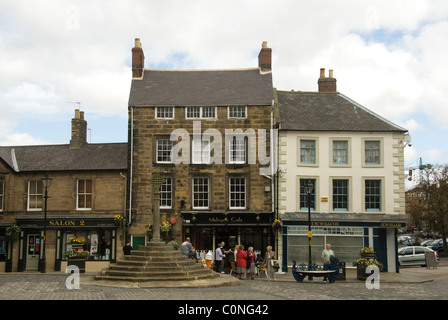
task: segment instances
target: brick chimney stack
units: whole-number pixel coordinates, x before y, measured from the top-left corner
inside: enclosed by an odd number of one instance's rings
[[[71,136],[70,145],[70,149],[78,149],[82,147],[83,145],[87,143],[87,123],[84,119],[84,112],[79,110],[80,109],[75,109],[75,116],[72,120]]]
[[[262,72],[269,72],[272,70],[271,67],[271,59],[272,49],[267,47],[267,43],[265,40],[262,44],[262,47],[258,57],[259,63],[259,68],[260,68]]]
[[[133,78],[142,78],[143,74],[144,64],[144,59],[145,59],[142,47],[142,45],[139,38],[135,38],[135,45],[133,49],[132,47],[132,70]]]
[[[329,69],[329,76],[325,78],[325,69],[321,67],[320,72],[320,77],[318,80],[318,92],[337,92],[336,87],[336,80],[333,76],[333,70]]]

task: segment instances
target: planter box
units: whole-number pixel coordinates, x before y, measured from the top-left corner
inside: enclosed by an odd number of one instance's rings
[[[85,259],[77,259],[69,258],[67,261],[67,266],[71,266],[72,265],[77,266],[80,272],[81,273],[85,273],[85,269],[86,261]]]

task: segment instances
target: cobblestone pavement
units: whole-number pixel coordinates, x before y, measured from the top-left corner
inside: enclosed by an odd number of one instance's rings
[[[431,300],[448,300],[448,267],[435,270],[427,270],[426,268],[414,269],[414,274],[425,273],[437,275],[431,279],[419,281],[380,281],[380,289],[367,289],[365,282],[357,280],[339,281],[333,284],[324,284],[320,277],[311,282],[296,283],[290,273],[281,276],[277,282],[269,282],[261,278],[240,281],[240,285],[219,287],[201,288],[137,288],[100,286],[92,285],[91,276],[82,274],[79,289],[67,289],[66,284],[67,274],[30,274],[24,273],[0,274],[0,300],[7,300],[225,300],[229,301],[258,300],[336,300],[340,299],[349,300],[400,300],[404,299]]]

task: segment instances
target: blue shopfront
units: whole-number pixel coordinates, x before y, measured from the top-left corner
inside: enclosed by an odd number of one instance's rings
[[[364,247],[372,247],[376,253],[377,259],[384,265],[383,272],[398,272],[397,253],[397,229],[405,226],[404,216],[398,215],[377,215],[347,214],[343,215],[333,214],[311,214],[311,228],[312,232],[311,251],[312,262],[322,264],[321,254],[326,244],[331,244],[332,249],[340,260],[345,262],[347,268],[352,267],[352,262],[360,257],[360,249]],[[307,263],[309,258],[308,227],[308,214],[300,213],[286,213],[280,216],[283,225],[282,232],[282,267],[284,271],[291,267],[294,259],[299,263]]]

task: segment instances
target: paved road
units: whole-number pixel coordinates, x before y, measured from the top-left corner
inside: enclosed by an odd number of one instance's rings
[[[80,289],[67,289],[66,284],[67,275],[55,274],[28,274],[24,273],[0,274],[0,300],[183,300],[221,300],[232,301],[255,300],[336,300],[340,299],[349,300],[399,300],[403,299],[434,300],[448,300],[448,267],[441,266],[437,269],[429,270],[421,267],[404,269],[398,274],[380,274],[380,289],[368,289],[363,281],[356,280],[354,273],[347,272],[347,281],[338,281],[333,284],[325,284],[318,278],[311,282],[296,283],[289,272],[279,277],[277,282],[269,282],[262,278],[240,281],[240,285],[232,286],[200,288],[143,288],[115,287],[93,285],[92,277],[88,275],[81,276]]]

